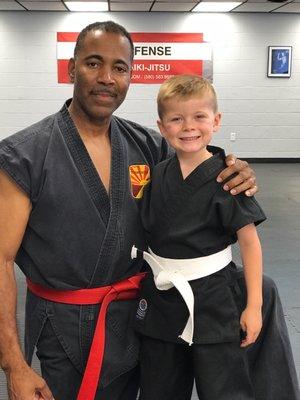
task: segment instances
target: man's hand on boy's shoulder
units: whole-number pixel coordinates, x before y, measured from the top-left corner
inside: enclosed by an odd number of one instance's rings
[[[250,167],[248,163],[239,159],[231,154],[227,156],[225,160],[227,167],[218,175],[217,180],[218,182],[222,182],[234,174],[233,178],[227,181],[223,187],[225,191],[230,191],[231,194],[234,195],[244,192],[248,196],[252,196],[257,193],[258,189],[256,183],[256,179],[254,171]]]

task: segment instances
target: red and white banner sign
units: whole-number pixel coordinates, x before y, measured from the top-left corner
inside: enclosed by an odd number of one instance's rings
[[[135,51],[131,83],[148,83],[157,84],[161,83],[171,76],[184,73],[203,75],[212,80],[212,53],[210,44],[203,41],[203,33],[130,33],[134,43],[134,51]],[[57,54],[58,76],[58,83],[69,83],[67,68],[68,60],[72,57],[78,33],[66,32],[57,32]]]

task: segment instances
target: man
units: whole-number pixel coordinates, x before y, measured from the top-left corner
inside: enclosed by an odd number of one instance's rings
[[[112,22],[102,22],[87,26],[79,36],[73,57],[69,63],[69,76],[74,85],[73,98],[57,113],[2,141],[0,147],[0,347],[1,365],[6,374],[10,399],[81,400],[103,399],[108,400],[135,400],[138,387],[138,341],[131,328],[131,321],[135,311],[135,302],[131,300],[137,293],[140,278],[141,262],[130,260],[130,250],[133,243],[143,250],[146,245],[136,205],[153,165],[168,156],[167,145],[157,134],[132,122],[123,120],[112,115],[124,100],[129,86],[133,53],[133,45],[130,37],[124,28]],[[14,259],[26,275],[29,287],[26,308],[26,336],[25,340],[26,362],[19,345],[15,318],[16,300],[16,286],[13,269]],[[253,174],[246,164],[238,161],[222,173],[223,180],[235,172],[241,172],[227,184],[227,189],[235,188],[236,193],[248,189],[249,196],[256,192]],[[43,379],[28,366],[35,346],[41,363]],[[100,384],[96,387],[101,372]]]

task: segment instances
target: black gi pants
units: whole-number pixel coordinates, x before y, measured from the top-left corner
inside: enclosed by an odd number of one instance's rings
[[[69,359],[56,336],[48,318],[44,326],[43,331],[37,346],[37,355],[40,361],[42,374],[51,390],[55,400],[76,400],[77,394],[79,390],[82,379],[82,375],[77,370]],[[102,389],[98,389],[95,400],[136,400],[139,384],[139,367],[134,369],[122,375],[106,387]]]
[[[247,368],[247,358],[245,349],[240,348],[239,343],[223,343],[199,345],[177,344],[158,340],[143,336],[141,351],[141,391],[140,400],[190,400],[195,379],[197,392],[200,400],[255,400],[254,392]]]
[[[275,283],[269,278],[264,276],[264,300],[263,315],[264,319],[263,328],[259,338],[256,343],[247,349],[248,363],[255,392],[255,400],[300,400],[298,382],[282,307]],[[82,379],[81,375],[69,360],[57,338],[48,319],[43,329],[43,332],[37,345],[39,357],[42,365],[42,374],[53,392],[55,400],[75,400]],[[102,391],[98,391],[96,400],[136,400],[137,389],[139,376],[137,368],[116,379]],[[237,275],[237,281],[242,293],[246,293],[245,283],[242,270],[238,270]],[[38,313],[30,309],[27,318],[27,327],[34,325]],[[35,336],[28,342],[28,334],[26,344],[27,361],[31,363],[31,348],[34,344]],[[187,392],[192,390],[192,382],[182,383],[182,389],[185,384]],[[154,365],[159,374],[164,372],[162,365]],[[188,398],[175,396],[172,400]],[[41,318],[44,319],[44,307],[41,311]],[[150,400],[159,400],[159,396],[155,396]],[[188,369],[192,368],[192,364],[185,367]],[[28,318],[32,314],[35,318]],[[210,386],[215,386],[213,381]],[[36,309],[36,303],[32,304]]]
[[[280,298],[275,283],[268,277],[264,275],[263,284],[263,325],[260,335],[255,343],[243,350],[243,359],[247,364],[246,376],[239,377],[239,371],[231,367],[236,363],[236,357],[230,358],[227,365],[215,363],[218,373],[216,374],[212,371],[211,360],[206,356],[202,346],[198,345],[186,352],[187,345],[182,344],[182,351],[174,355],[172,347],[179,348],[178,344],[169,344],[165,348],[165,353],[160,343],[153,342],[153,346],[157,346],[157,350],[153,350],[153,354],[148,354],[147,346],[152,347],[151,338],[142,337],[149,344],[141,351],[142,357],[142,395],[140,400],[187,400],[191,398],[193,380],[195,376],[198,393],[200,400],[248,400],[250,397],[234,397],[230,395],[226,398],[226,390],[215,397],[220,383],[222,386],[224,381],[223,371],[227,376],[230,391],[230,385],[238,385],[238,379],[247,379],[248,369],[254,392],[250,399],[261,400],[300,400],[299,387],[290,342]],[[246,289],[243,271],[239,268],[236,272],[236,279],[241,296],[240,312],[244,309],[246,301]],[[218,358],[222,354],[218,350],[218,345],[212,345],[212,357]],[[172,395],[167,392],[166,383],[170,387],[176,384],[177,390]],[[173,377],[164,361],[171,363],[177,363],[173,369]],[[194,368],[195,360],[202,357],[206,360],[207,364],[202,361]],[[150,387],[153,382],[158,379],[162,387]],[[203,392],[203,385],[208,385],[211,390],[207,393]],[[229,344],[233,349],[232,357],[240,349],[234,348],[235,344]],[[154,367],[153,375],[146,376],[150,367]],[[186,373],[181,375],[180,371],[185,369]],[[149,365],[151,357],[154,364]],[[209,345],[204,345],[209,349]]]

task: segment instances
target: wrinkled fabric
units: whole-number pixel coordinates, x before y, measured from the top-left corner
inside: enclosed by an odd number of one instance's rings
[[[140,400],[190,400],[194,381],[200,400],[255,400],[253,387],[248,371],[245,350],[240,348],[238,342],[209,344],[209,346],[197,344],[190,346],[186,344],[176,344],[162,341],[144,336],[142,339],[141,356],[141,391]]]
[[[224,191],[221,184],[216,181],[216,177],[225,166],[223,151],[217,151],[213,156],[198,166],[183,180],[179,162],[176,155],[154,167],[151,184],[147,188],[141,203],[141,214],[149,248],[160,257],[182,260],[183,266],[185,259],[209,256],[223,250],[237,241],[236,232],[244,226],[252,223],[257,225],[266,219],[263,211],[255,199],[243,195],[234,196]],[[217,272],[202,278],[189,281],[195,298],[194,314],[194,332],[193,343],[197,344],[236,341],[240,336],[239,321],[240,316],[237,310],[237,301],[234,290],[236,265],[232,261],[228,266]],[[156,289],[152,275],[146,278],[142,285],[141,296],[148,304],[142,319],[136,314],[136,329],[145,335],[167,341],[180,342],[179,336],[185,327],[188,317],[188,310],[179,292],[174,288],[164,291]]]
[[[188,318],[188,312],[183,300],[175,288],[164,291],[158,291],[150,274],[144,281],[139,304],[136,312],[135,329],[142,334],[141,362],[145,369],[142,373],[142,400],[154,398],[158,399],[186,400],[190,399],[190,380],[186,375],[191,374],[195,379],[200,400],[300,400],[299,389],[288,333],[279,296],[274,282],[269,277],[263,277],[263,328],[256,342],[245,349],[239,350],[240,339],[244,333],[240,331],[239,317],[246,306],[247,293],[243,271],[232,262],[222,270],[209,276],[190,282],[195,298],[195,325],[192,349],[183,344],[179,336]],[[216,176],[224,167],[223,154],[219,152],[199,166],[184,180],[182,176],[178,159],[174,156],[155,167],[151,184],[147,189],[141,205],[142,220],[147,236],[148,245],[155,254],[165,258],[182,259],[204,256],[220,251],[237,240],[236,231],[250,223],[258,224],[265,219],[265,215],[254,198],[248,198],[244,194],[233,196],[223,191],[222,186],[216,182]],[[161,358],[157,357],[155,364],[162,366],[164,354],[163,343],[167,352],[171,347],[173,356],[178,348],[180,362],[176,364],[170,359],[170,366],[163,364],[165,373],[171,372],[164,382],[174,382],[177,391],[172,384],[163,386],[162,381],[163,372],[150,366],[156,353],[151,353],[151,347],[159,346]],[[243,354],[243,368],[230,370],[231,364],[227,352],[229,346],[235,346],[236,350],[233,354],[239,358],[239,353]],[[223,366],[218,377],[212,375],[219,365],[213,361],[220,356],[219,364]],[[205,369],[206,364],[211,350],[213,368]],[[193,353],[197,353],[196,362],[186,361]],[[159,372],[156,387],[154,378],[150,384],[151,375]],[[249,381],[241,378],[249,373]]]
[[[0,142],[0,166],[31,199],[32,210],[16,261],[26,276],[33,282],[49,288],[70,290],[74,289],[105,286],[136,274],[143,268],[143,261],[131,261],[130,250],[134,242],[145,249],[145,239],[137,205],[138,200],[133,195],[129,169],[132,164],[146,166],[151,171],[154,165],[169,154],[166,144],[158,134],[132,122],[113,116],[110,129],[112,155],[111,166],[111,189],[108,195],[76,128],[69,114],[67,102],[59,112],[7,138]],[[28,293],[26,311],[26,357],[30,363],[34,347],[43,341],[43,327],[49,320],[64,351],[80,374],[84,369],[92,338],[99,307],[67,305],[47,302]],[[138,361],[138,341],[131,325],[135,301],[116,302],[109,306],[106,330],[107,338],[101,385],[106,386],[119,376],[135,367]]]

